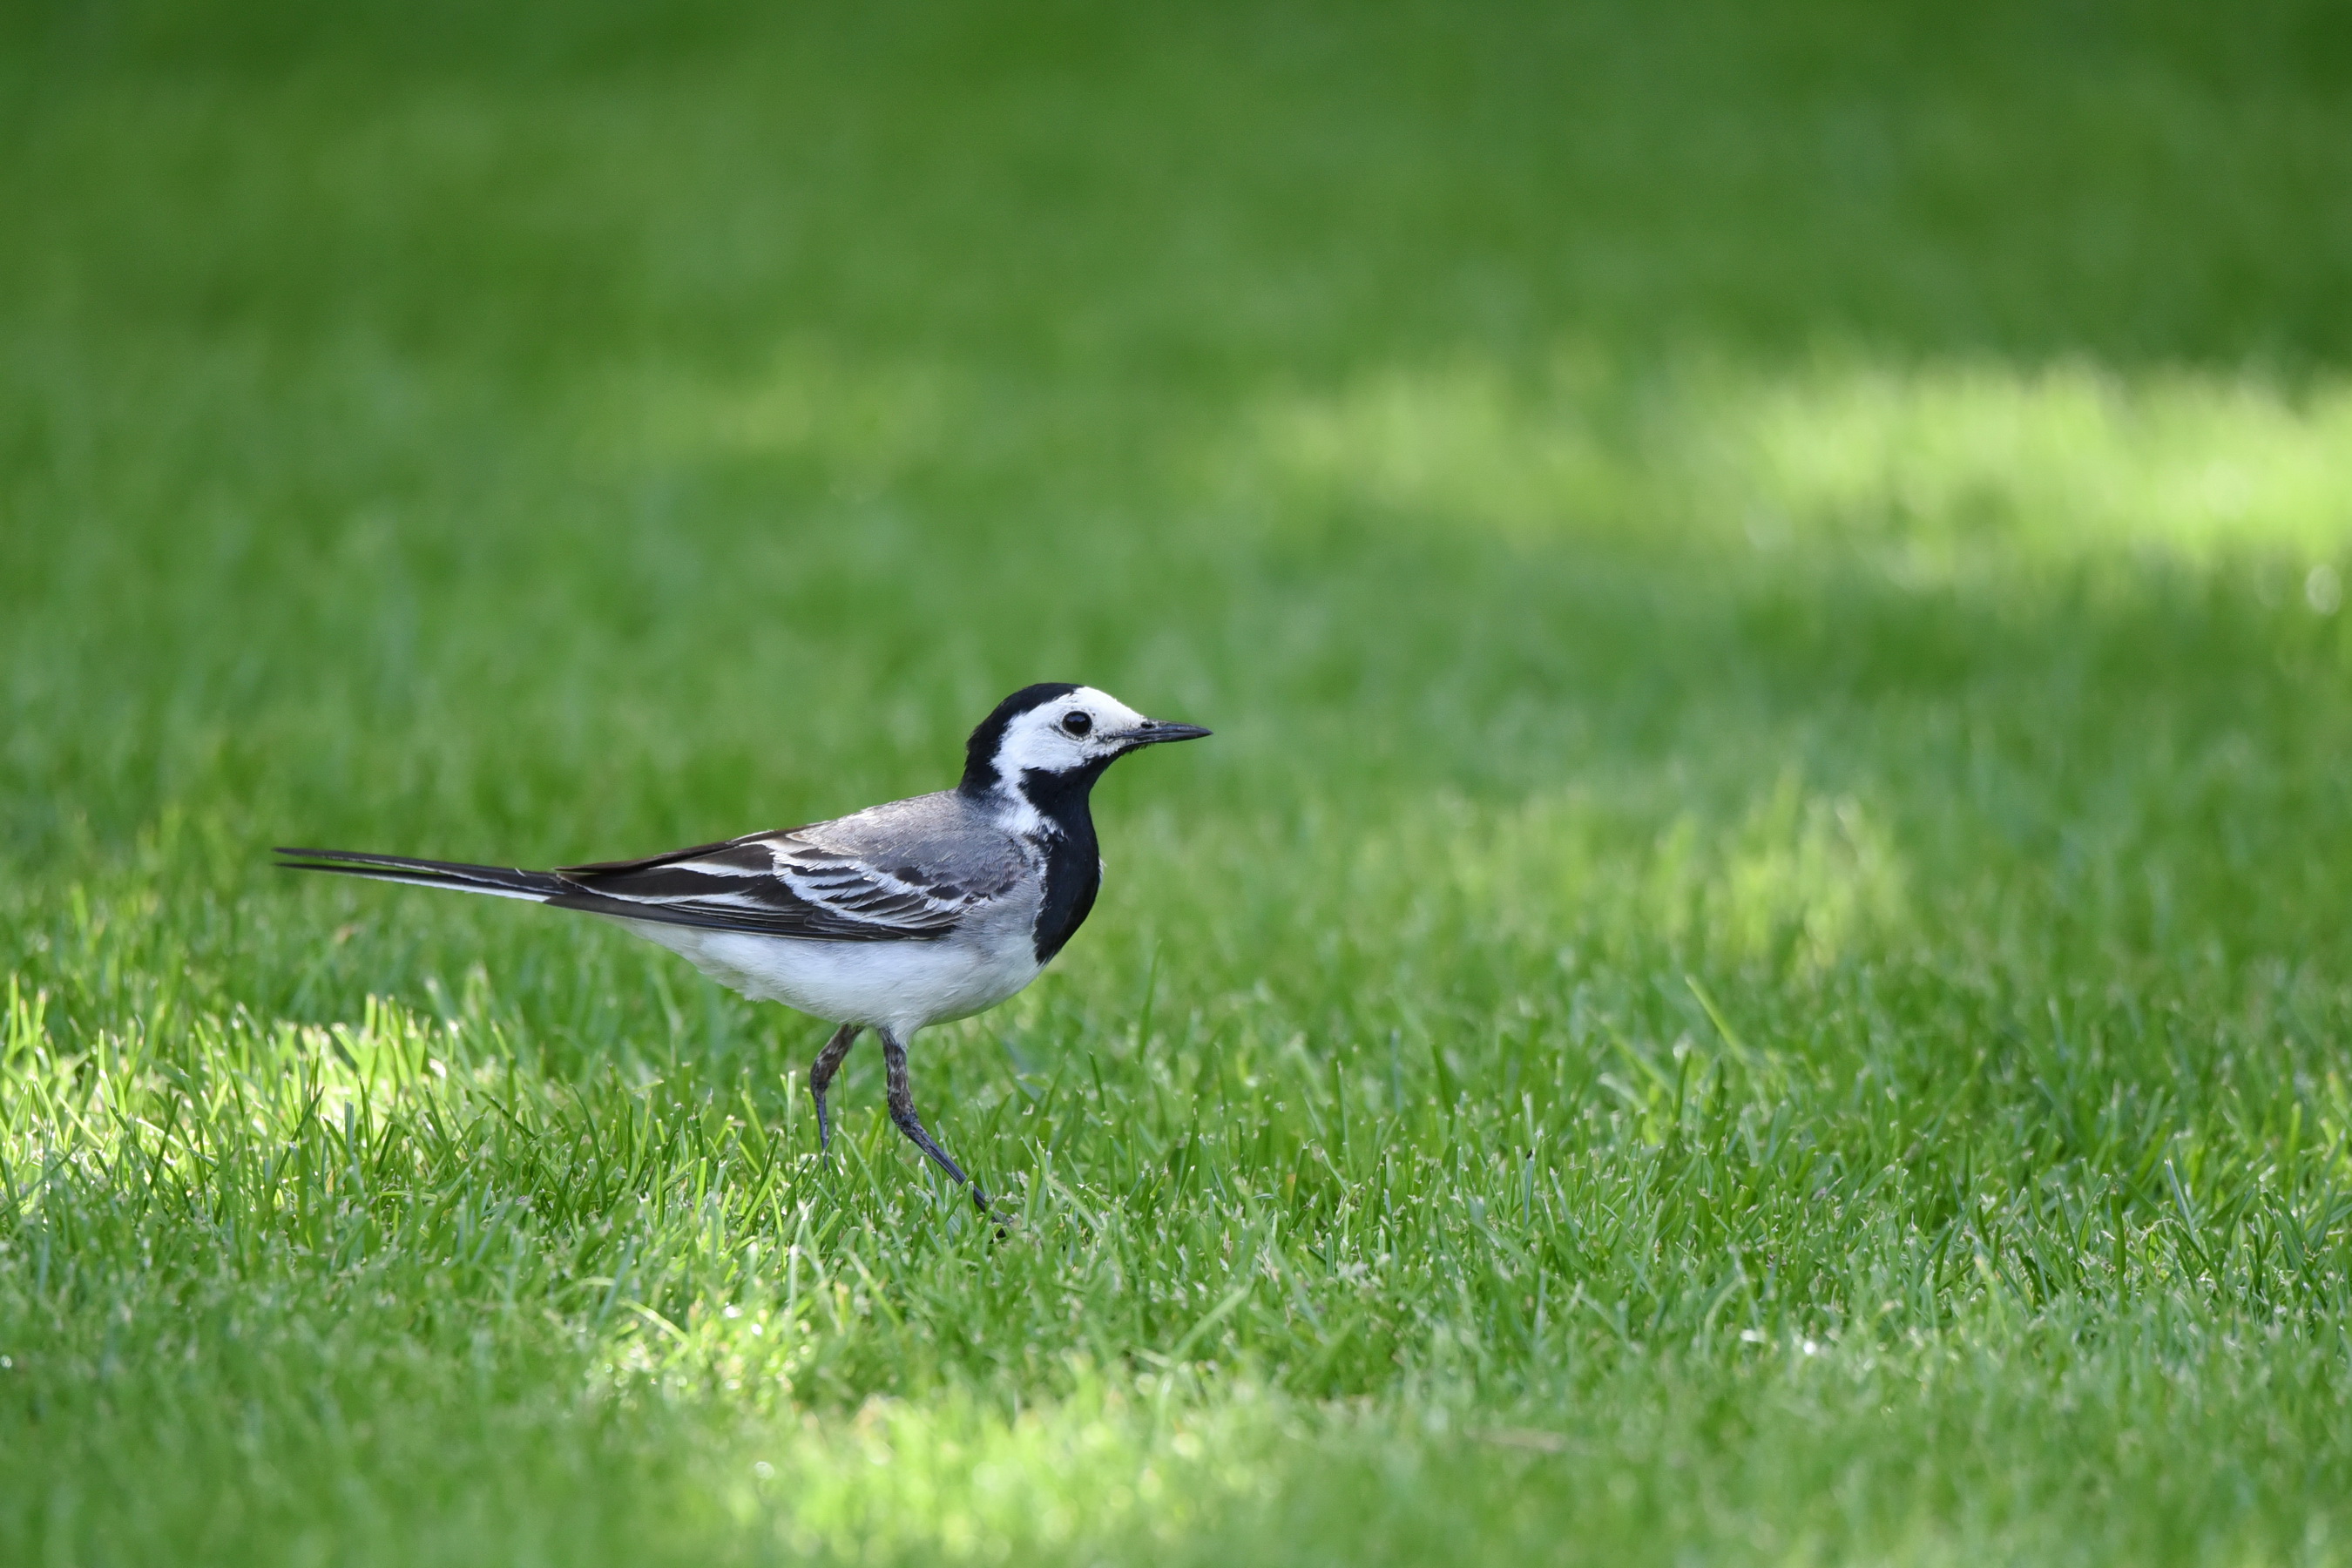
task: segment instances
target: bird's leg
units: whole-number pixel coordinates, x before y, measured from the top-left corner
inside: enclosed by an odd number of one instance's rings
[[[826,1095],[830,1083],[864,1026],[845,1022],[840,1026],[812,1063],[808,1077],[809,1088],[814,1104],[819,1130],[821,1152],[829,1146],[830,1124],[826,1103]]]
[[[878,1029],[885,1057],[888,1109],[893,1121],[908,1139],[955,1181],[969,1187],[976,1205],[984,1215],[992,1215],[991,1202],[982,1189],[967,1175],[925,1131],[914,1105],[904,1043],[894,1030],[885,1027]]]

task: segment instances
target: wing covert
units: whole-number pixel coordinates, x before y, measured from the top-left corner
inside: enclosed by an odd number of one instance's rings
[[[550,903],[628,918],[766,934],[835,941],[929,940],[948,935],[971,910],[1003,889],[969,887],[940,872],[927,873],[908,857],[886,868],[863,857],[814,843],[796,831],[753,836],[645,859],[559,868],[558,874],[576,891],[557,896]]]

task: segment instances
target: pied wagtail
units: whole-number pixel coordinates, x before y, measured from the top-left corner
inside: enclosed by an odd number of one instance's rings
[[[925,1131],[913,1102],[906,1046],[923,1026],[979,1013],[1021,992],[1066,943],[1095,904],[1102,867],[1088,805],[1091,787],[1113,761],[1143,746],[1205,737],[1205,728],[1150,720],[1095,688],[1045,682],[1011,694],[969,736],[963,777],[954,789],[881,805],[829,821],[635,859],[538,871],[320,849],[279,848],[287,868],[329,871],[517,899],[604,916],[680,954],[707,975],[754,1000],[774,1000],[838,1025],[809,1069],[822,1148],[830,1143],[826,1089],[857,1036],[870,1026],[883,1043],[890,1116],[905,1135],[990,1213],[989,1198]]]

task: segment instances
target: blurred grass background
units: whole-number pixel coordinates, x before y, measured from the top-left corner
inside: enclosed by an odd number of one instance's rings
[[[2352,1524],[2352,1274],[2344,574],[2352,570],[2352,15],[2331,4],[1415,5],[68,5],[33,0],[0,29],[0,942],[11,978],[0,1068],[0,1544],[24,1563],[777,1561],[2343,1562]],[[964,731],[1007,689],[1077,679],[1219,736],[1118,770],[1098,797],[1111,877],[1094,922],[1030,994],[921,1042],[919,1089],[944,1143],[1011,1192],[1024,1224],[998,1243],[908,1157],[855,1058],[842,1161],[826,1171],[791,1085],[821,1026],[738,1002],[617,934],[472,900],[272,879],[263,847],[289,840],[531,863],[616,856],[809,819],[948,782]]]

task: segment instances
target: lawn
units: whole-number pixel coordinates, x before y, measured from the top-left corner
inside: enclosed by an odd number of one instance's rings
[[[2352,26],[2326,1],[2200,5],[866,5],[27,2],[0,18],[0,1561],[29,1564],[1437,1563],[2352,1563]],[[950,782],[966,730],[1007,689],[1066,678],[1218,735],[1122,764],[1096,797],[1110,872],[1093,921],[1029,993],[916,1043],[916,1088],[934,1131],[1018,1216],[997,1235],[898,1137],[870,1043],[845,1071],[829,1164],[797,1082],[825,1026],[738,999],[610,927],[509,903],[272,873],[278,842],[541,864],[617,857],[809,820]]]

